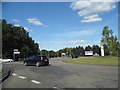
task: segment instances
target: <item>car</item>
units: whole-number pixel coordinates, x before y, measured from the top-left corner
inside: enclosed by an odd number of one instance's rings
[[[80,56],[76,55],[72,55],[72,58],[78,58]]]
[[[0,59],[1,62],[13,62],[13,59]]]
[[[36,65],[38,67],[42,65],[49,65],[49,58],[48,60],[47,56],[43,55],[36,55],[28,57],[25,61],[24,59],[24,64],[25,66],[30,65]]]

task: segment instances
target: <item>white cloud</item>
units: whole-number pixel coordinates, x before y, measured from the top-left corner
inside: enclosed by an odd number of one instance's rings
[[[101,42],[100,41],[96,41],[96,42],[93,43],[95,44],[100,44]]]
[[[27,32],[31,31],[33,30],[27,27],[23,27]],[[20,27],[22,25],[16,24],[13,26]]]
[[[16,24],[13,26],[20,27],[22,25]]]
[[[43,22],[42,24],[39,19],[35,18],[28,18],[27,20],[28,22],[33,24],[36,25],[43,26]]]
[[[56,34],[56,36],[65,37],[72,37],[85,36],[90,36],[95,34],[95,31],[93,30],[80,30],[82,31],[78,30],[80,31],[74,31],[66,32],[65,34],[65,32],[61,34]]]
[[[23,28],[27,31],[29,31],[31,30],[27,27],[25,27]]]
[[[24,27],[24,29],[28,32],[34,33],[33,30],[27,27]]]
[[[120,0],[101,0],[103,1],[99,0],[88,0],[91,2],[119,2]]]
[[[82,22],[86,22],[84,23],[91,22],[102,21],[102,18],[100,16],[101,13],[109,12],[110,11],[116,7],[115,2],[107,2],[103,1],[105,2],[98,0],[92,0],[88,1],[79,1],[72,3],[70,7],[74,10],[78,10],[78,15],[84,18],[84,19],[80,21]]]
[[[84,23],[91,22],[102,21],[102,17],[101,19],[97,14],[95,15],[93,15],[84,17],[84,20],[81,20],[82,24],[83,23],[86,22]]]
[[[50,42],[50,43],[59,44],[67,45],[76,44],[82,44],[86,42],[85,40],[73,40],[71,41],[63,42],[51,41]]]
[[[14,22],[19,22],[21,21],[17,19],[13,19]]]

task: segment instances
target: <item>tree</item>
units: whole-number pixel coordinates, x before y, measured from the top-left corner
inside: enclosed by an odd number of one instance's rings
[[[50,58],[55,57],[55,53],[52,49],[50,52],[49,50]]]
[[[34,42],[34,39],[33,41],[31,37],[30,37],[28,32],[21,26],[17,27],[19,26],[15,26],[12,24],[8,24],[6,20],[2,20],[2,44],[3,48],[2,46],[3,51],[2,49],[3,58],[13,58],[13,49],[17,49],[21,52],[20,57],[23,58],[33,55],[35,55],[39,53],[39,48],[38,44]]]
[[[80,46],[78,46],[79,54],[79,56],[84,56],[84,48]]]
[[[115,36],[113,36],[113,31],[111,29],[110,30],[108,26],[106,26],[103,28],[102,35],[103,36],[101,42],[103,42],[104,43],[105,55],[111,55],[118,56],[119,43],[117,37]]]
[[[92,47],[88,45],[88,46],[85,47],[85,51],[92,51]]]
[[[100,55],[101,53],[100,47],[98,45],[94,45],[92,46],[93,54],[95,54],[96,53]]]

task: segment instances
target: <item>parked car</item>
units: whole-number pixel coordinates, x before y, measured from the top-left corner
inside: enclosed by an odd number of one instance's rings
[[[0,62],[13,62],[13,59],[0,59]]]
[[[38,67],[41,65],[49,65],[49,58],[48,60],[47,56],[43,55],[34,55],[36,56],[31,56],[27,58],[24,62],[24,64],[25,66],[30,65],[36,65]]]

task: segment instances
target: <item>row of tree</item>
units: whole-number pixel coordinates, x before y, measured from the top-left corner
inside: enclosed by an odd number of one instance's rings
[[[93,54],[97,53],[97,54],[101,55],[101,51],[99,46],[97,45],[93,45],[92,47],[88,45],[89,46],[87,46],[84,48],[81,46],[70,48],[66,48],[58,50],[60,51],[55,51],[57,52],[50,50],[52,51],[44,50],[40,51],[41,54],[46,55],[50,57],[61,57],[61,54],[64,53],[67,55],[65,56],[72,56],[70,55],[80,56],[84,56],[85,55],[85,51],[93,51]]]
[[[13,24],[9,24],[5,21],[7,20],[0,20],[0,21],[2,24],[2,57],[5,58],[13,58],[13,51],[14,49],[18,49],[20,52],[20,57],[22,58],[32,55],[39,54],[39,45],[33,40],[32,39],[29,35],[29,33],[21,26],[17,27],[19,26],[14,26]]]
[[[40,54],[46,55],[50,57],[60,57],[61,55],[61,53],[66,53],[67,56],[71,56],[72,54],[75,55],[79,56],[83,56],[85,55],[85,51],[93,51],[94,55],[96,53],[100,55],[101,53],[100,47],[97,45],[89,46],[89,45],[84,48],[81,46],[71,48],[67,48],[61,49],[60,50],[55,52],[56,51],[41,50],[40,52],[39,47],[38,43],[37,43],[33,40],[32,39],[29,35],[29,33],[21,26],[14,26],[14,24],[8,24],[6,20],[0,20],[0,26],[2,22],[2,57],[5,58],[13,58],[13,51],[14,49],[18,49],[21,52],[20,57],[23,58],[33,55]],[[108,55],[119,56],[118,52],[120,51],[120,44],[116,36],[113,35],[113,31],[107,26],[106,25],[103,29],[102,34],[102,38],[101,42],[103,43],[105,55]]]
[[[120,43],[116,36],[114,34],[113,36],[113,31],[111,29],[110,30],[108,26],[106,26],[103,28],[102,35],[101,45],[103,45],[104,49],[105,56],[120,56],[119,52],[120,54]],[[89,46],[87,46],[84,48],[80,46],[71,48],[67,48],[61,49],[60,50],[56,52],[52,51],[43,50],[40,52],[46,55],[50,55],[48,56],[52,57],[56,56],[55,57],[59,56],[60,58],[61,54],[62,53],[66,53],[68,57],[69,56],[74,55],[79,56],[83,56],[85,55],[85,51],[93,51],[93,54],[97,53],[97,54],[101,55],[101,50],[99,46],[97,45],[93,45],[92,47],[88,45]]]

